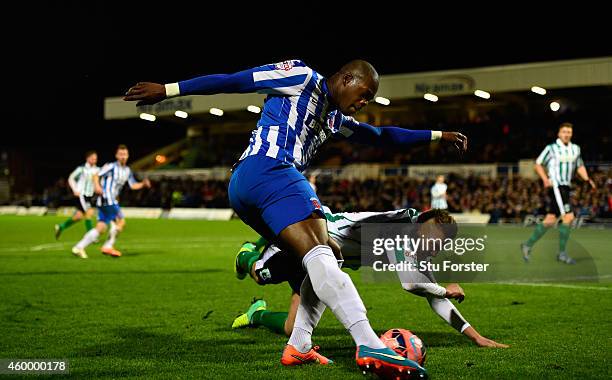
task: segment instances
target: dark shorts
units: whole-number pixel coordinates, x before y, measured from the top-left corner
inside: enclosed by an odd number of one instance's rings
[[[548,189],[548,201],[546,209],[547,213],[551,214],[555,214],[556,216],[560,216],[571,212],[570,199],[570,186],[554,186]]]
[[[84,213],[85,212],[90,209],[96,207],[96,204],[97,196],[89,196],[80,195],[80,196],[75,198],[75,205],[77,209],[78,210]]]
[[[300,260],[293,255],[275,248],[273,249],[266,248],[263,253],[255,264],[255,272],[259,278],[259,285],[278,284],[288,282],[290,286],[295,293],[299,294],[301,285],[306,276],[306,272],[303,268]]]

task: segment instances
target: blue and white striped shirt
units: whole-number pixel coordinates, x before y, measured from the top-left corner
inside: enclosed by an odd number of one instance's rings
[[[129,166],[123,166],[118,162],[107,163],[103,166],[98,174],[100,180],[100,184],[103,190],[102,195],[98,198],[97,205],[102,206],[113,205],[118,204],[118,197],[125,183],[127,183],[131,186],[137,182]]]
[[[178,92],[168,96],[196,94],[207,95],[218,93],[244,93],[255,92],[267,94],[262,113],[256,129],[252,133],[249,145],[241,156],[240,160],[253,155],[261,155],[273,158],[292,164],[300,171],[305,170],[319,147],[331,136],[351,139],[358,142],[383,145],[390,144],[402,147],[420,141],[431,141],[431,130],[413,131],[395,127],[385,127],[377,128],[343,115],[330,101],[329,91],[324,77],[299,60],[290,60],[274,64],[265,65],[233,74],[221,74],[205,76],[178,82]]]

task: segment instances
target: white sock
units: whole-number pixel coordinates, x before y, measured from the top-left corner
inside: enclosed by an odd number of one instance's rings
[[[80,249],[84,249],[85,248],[96,240],[99,236],[100,235],[97,229],[93,228],[84,235],[81,241],[78,242],[75,247],[76,247]]]
[[[328,306],[337,318],[345,327],[349,331],[357,345],[365,345],[372,348],[382,348],[386,347],[372,329],[366,316],[366,309],[350,277],[339,268],[335,257],[330,247],[320,245],[315,247],[304,256],[303,265],[306,269],[310,278],[314,292],[323,303]]]
[[[289,344],[296,348],[299,352],[304,353],[308,352],[312,348],[312,344],[311,337],[312,333],[302,329],[294,326],[292,333],[289,339],[288,344]]]
[[[119,232],[119,231],[115,223],[111,223],[110,231],[109,232],[109,236],[106,242],[104,243],[103,248],[113,248],[117,236]]]
[[[293,330],[288,343],[295,347],[300,352],[305,353],[311,349],[312,345],[311,337],[314,329],[318,323],[326,307],[314,292],[309,276],[306,276],[301,286],[300,293],[300,304],[298,307]]]

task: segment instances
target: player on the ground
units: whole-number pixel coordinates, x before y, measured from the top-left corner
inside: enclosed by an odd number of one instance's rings
[[[300,284],[306,274],[295,264],[293,257],[272,244],[267,246],[261,239],[256,243],[245,242],[236,257],[235,270],[238,278],[243,279],[248,274],[260,285],[288,282],[293,291],[289,312],[273,312],[268,310],[264,300],[256,300],[246,312],[235,319],[231,327],[236,328],[251,326],[264,326],[275,332],[289,334],[292,330],[299,299]],[[357,270],[361,265],[361,231],[365,223],[420,223],[440,226],[440,233],[452,234],[455,229],[454,219],[444,210],[431,210],[419,214],[415,209],[407,209],[385,212],[332,213],[330,209],[324,206],[329,233],[341,248],[344,260],[344,266]],[[449,299],[457,299],[460,303],[465,296],[463,289],[457,284],[449,284],[445,288],[437,284],[431,271],[406,272],[397,272],[403,288],[413,294],[425,297],[433,311],[451,326],[481,347],[508,347],[480,335],[463,317]],[[409,261],[418,268],[417,256],[404,254],[400,261]],[[393,251],[389,262],[398,263],[397,254]],[[415,236],[421,236],[420,231],[415,230]]]
[[[102,234],[106,231],[107,225],[111,224],[108,238],[101,249],[103,254],[119,258],[122,254],[113,247],[118,234],[122,231],[125,226],[125,221],[119,205],[118,198],[122,188],[127,182],[131,190],[137,190],[151,186],[149,181],[146,177],[141,183],[137,181],[127,163],[129,156],[129,152],[127,146],[123,145],[119,145],[116,151],[116,161],[114,162],[105,164],[100,170],[98,175],[94,176],[94,184],[96,193],[99,194],[97,203],[98,211],[98,222],[95,228],[86,233],[82,239],[72,249],[72,253],[82,258],[88,258],[85,248],[96,240]]]
[[[301,301],[294,328],[281,360],[284,365],[295,365],[307,363],[329,363],[327,359],[312,349],[311,335],[321,315],[321,310],[327,305],[352,336],[357,346],[356,360],[359,367],[384,375],[404,372],[410,369],[424,370],[414,362],[398,356],[384,345],[372,329],[366,316],[366,310],[350,278],[338,266],[336,255],[340,254],[332,249],[318,197],[301,172],[306,168],[320,146],[332,136],[368,144],[403,149],[415,143],[441,139],[455,144],[462,149],[467,149],[467,138],[460,133],[433,131],[412,131],[394,127],[377,128],[348,117],[366,106],[378,90],[378,75],[373,66],[362,60],[351,61],[327,79],[298,59],[273,64],[265,65],[231,74],[210,75],[165,85],[147,82],[137,84],[128,90],[124,99],[142,104],[152,104],[174,96],[256,92],[268,94],[257,127],[252,133],[249,145],[233,168],[228,191],[231,206],[243,221],[264,237],[285,247],[300,260],[308,275],[303,285]]]
[[[538,223],[530,238],[520,245],[525,263],[529,261],[532,247],[546,232],[552,226],[561,218],[561,222],[558,226],[559,234],[559,252],[557,256],[557,261],[568,264],[575,264],[575,259],[568,255],[566,248],[570,233],[570,226],[575,217],[570,205],[570,186],[575,172],[595,190],[596,184],[590,179],[581,156],[581,150],[579,146],[571,142],[574,126],[570,123],[562,123],[559,128],[557,141],[546,146],[536,160],[535,170],[543,182],[544,187],[548,189],[548,196],[547,213],[542,223]]]
[[[60,238],[61,233],[72,225],[84,218],[85,227],[87,232],[93,228],[93,223],[91,219],[95,210],[96,195],[94,191],[94,186],[93,177],[98,173],[99,169],[97,166],[97,153],[94,151],[89,151],[85,154],[86,162],[82,165],[77,167],[69,176],[68,181],[70,187],[75,197],[75,204],[77,209],[72,216],[63,222],[54,226],[55,230],[55,236],[56,240]]]

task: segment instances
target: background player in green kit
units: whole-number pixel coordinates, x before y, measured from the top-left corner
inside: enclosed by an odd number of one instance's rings
[[[575,264],[575,260],[567,254],[566,248],[570,233],[570,225],[574,219],[574,214],[570,206],[570,186],[575,173],[590,184],[592,188],[596,188],[595,183],[590,179],[581,156],[581,150],[579,146],[571,142],[574,126],[570,123],[562,123],[559,128],[557,140],[553,144],[548,144],[536,160],[535,170],[543,182],[544,187],[548,189],[549,200],[547,206],[547,213],[542,223],[538,223],[530,238],[520,245],[525,262],[529,261],[532,247],[546,232],[552,226],[561,218],[561,222],[558,227],[559,233],[559,252],[557,256],[558,261],[568,264]]]
[[[97,153],[94,151],[89,151],[85,154],[86,162],[82,165],[77,167],[69,176],[68,181],[70,187],[75,197],[75,205],[77,209],[73,215],[62,223],[54,225],[55,231],[55,238],[58,239],[63,231],[80,220],[85,219],[86,232],[93,228],[93,223],[91,219],[94,213],[95,209],[96,198],[93,177],[98,174],[99,170],[97,166]]]

